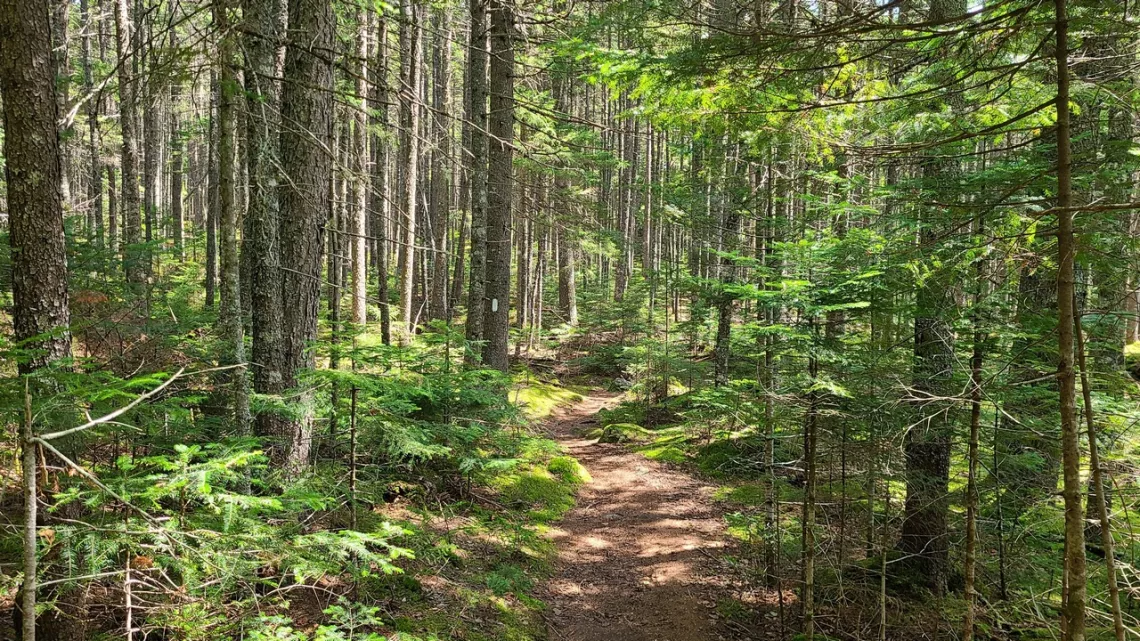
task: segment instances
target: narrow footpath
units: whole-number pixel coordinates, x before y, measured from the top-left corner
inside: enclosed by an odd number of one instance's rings
[[[712,498],[712,487],[684,472],[650,460],[620,445],[599,443],[584,435],[598,426],[596,412],[617,402],[614,396],[597,391],[550,422],[549,431],[589,472],[593,479],[579,494],[577,505],[551,534],[559,549],[558,569],[546,588],[550,641],[709,641],[729,638],[716,622],[715,610],[718,599],[728,593],[712,576],[712,558],[725,543],[722,513]]]

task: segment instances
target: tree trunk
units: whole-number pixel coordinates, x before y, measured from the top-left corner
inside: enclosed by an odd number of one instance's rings
[[[90,202],[88,218],[88,237],[100,249],[104,246],[102,169],[99,126],[98,122],[100,101],[93,96],[87,102],[89,174],[87,197]],[[80,0],[81,19],[83,23],[82,53],[83,61],[84,91],[88,94],[93,94],[94,88],[92,64],[91,35],[96,27],[90,11],[90,0]]]
[[[221,292],[217,331],[222,343],[221,365],[239,367],[226,373],[232,396],[232,406],[235,434],[244,435],[249,434],[250,416],[248,382],[245,367],[245,354],[240,295],[240,265],[237,234],[238,220],[235,177],[237,172],[236,126],[235,120],[237,83],[234,54],[234,35],[228,22],[228,0],[216,0],[213,7],[214,23],[220,37],[218,48],[218,67],[219,87],[218,110],[219,219],[221,266]]]
[[[116,172],[113,165],[106,166],[107,186],[107,245],[112,255],[118,255],[119,251],[118,198],[118,191],[116,185]]]
[[[391,343],[390,328],[391,310],[389,288],[389,244],[388,232],[391,208],[391,180],[389,176],[390,144],[378,134],[374,139],[372,147],[375,155],[375,167],[372,174],[371,208],[375,223],[377,278],[377,290],[380,313],[382,342],[386,345]],[[391,97],[388,74],[388,24],[382,15],[378,22],[376,63],[373,67],[375,78],[373,85],[373,112],[380,114],[374,117],[377,130],[386,130],[389,126],[389,105]]]
[[[217,121],[217,109],[219,101],[220,89],[215,70],[211,72],[210,84],[211,100],[211,113],[208,134],[207,183],[208,181],[205,222],[206,232],[205,265],[205,303],[207,308],[213,308],[217,282],[217,242],[216,235],[220,208],[219,191],[220,178],[219,169],[219,141]]]
[[[447,306],[449,322],[454,316],[456,309],[460,304],[464,291],[466,268],[465,260],[466,254],[468,225],[467,224],[467,213],[470,207],[459,207],[458,234],[455,244],[452,246],[451,253],[454,257],[451,285],[451,290]]]
[[[434,22],[435,40],[433,48],[433,137],[435,145],[431,176],[430,220],[433,252],[429,308],[429,318],[435,320],[448,319],[448,227],[450,203],[450,107],[450,61],[451,21],[446,8],[437,8]]]
[[[953,395],[954,334],[950,322],[955,304],[945,270],[936,267],[936,274],[920,284],[915,295],[915,308],[912,377],[917,411],[913,427],[907,431],[904,444],[907,490],[899,548],[912,558],[911,565],[936,593],[944,592],[948,575],[948,549],[947,524],[951,437],[954,425],[954,409],[936,399]],[[957,161],[936,156],[924,159],[923,178],[935,190],[949,188],[956,199],[959,169]],[[925,210],[920,232],[920,245],[925,248],[937,246],[936,240],[947,226],[951,214],[940,207]],[[931,4],[930,19],[936,21],[953,20],[965,11],[965,0],[940,0]],[[948,99],[952,104],[960,106],[960,95],[954,94]]]
[[[491,0],[489,4],[491,21],[490,36],[490,102],[488,166],[488,189],[486,223],[487,260],[484,317],[484,339],[483,362],[490,367],[505,372],[509,369],[509,326],[513,176],[514,104],[514,14],[510,0]]]
[[[558,282],[559,306],[565,320],[569,325],[574,326],[578,325],[578,313],[575,265],[576,249],[570,241],[570,234],[566,227],[566,223],[561,223],[558,228],[557,234],[558,250]]]
[[[983,394],[982,380],[986,341],[985,331],[982,325],[981,310],[985,293],[982,284],[986,282],[985,263],[979,259],[975,273],[974,308],[972,312],[973,346],[970,375],[970,398],[971,408],[968,441],[966,503],[966,529],[964,575],[966,608],[962,641],[972,641],[974,634],[977,602],[976,579],[977,531],[977,515],[979,503],[977,476],[979,465],[979,447]],[[980,237],[983,225],[980,219],[976,226],[976,235]]]
[[[325,223],[330,200],[329,185],[332,174],[332,163],[327,151],[331,146],[333,70],[329,56],[334,46],[335,17],[331,5],[321,0],[289,0],[287,38],[289,42],[286,55],[281,113],[283,123],[308,123],[307,131],[291,127],[282,128],[280,144],[282,174],[289,177],[280,193],[280,223],[281,267],[283,274],[282,297],[288,304],[284,305],[282,379],[284,389],[297,385],[300,369],[314,366],[314,357],[308,345],[316,336],[321,277],[321,258]],[[306,413],[285,422],[283,463],[288,474],[296,476],[308,461],[311,444],[312,417]],[[300,393],[299,405],[307,408],[312,392]]]
[[[804,437],[804,464],[805,486],[802,507],[802,590],[801,594],[803,637],[804,641],[812,641],[814,637],[815,621],[815,579],[814,575],[816,550],[815,526],[816,516],[816,490],[817,484],[816,461],[819,391],[812,389],[809,393],[809,403],[805,420]],[[814,386],[818,374],[818,365],[817,360],[813,354],[809,361],[809,379]],[[810,320],[813,337],[817,334],[815,327],[815,319]]]
[[[27,373],[70,355],[69,317],[63,212],[61,147],[57,121],[49,1],[3,0],[0,4],[0,42],[4,42],[4,53],[0,58],[0,89],[3,99],[4,151],[9,221],[9,240],[12,250],[13,327],[16,342],[29,350],[27,358],[19,363],[20,373]]]
[[[158,82],[159,74],[157,73],[153,47],[147,46],[144,61],[140,66],[146,69],[147,78],[138,78],[142,105],[143,135],[143,179],[144,239],[148,246],[146,250],[146,267],[148,274],[152,268],[149,244],[155,239],[154,229],[157,223],[157,209],[159,189],[159,181],[158,170],[161,151],[162,131],[159,125]],[[152,18],[144,23],[149,33]],[[146,32],[145,39],[149,44],[152,35]]]
[[[55,0],[51,9],[52,17],[51,35],[52,39],[51,50],[53,55],[55,91],[54,98],[57,103],[57,114],[61,116],[66,113],[70,105],[70,82],[68,36],[70,1]],[[73,195],[71,187],[72,177],[71,173],[73,162],[69,148],[71,136],[70,125],[60,120],[56,121],[61,123],[60,138],[60,160],[61,164],[60,185],[64,204],[73,205]]]
[[[402,84],[400,107],[401,111],[402,165],[404,169],[399,236],[400,242],[398,263],[401,322],[402,330],[410,334],[414,331],[415,247],[419,190],[420,140],[420,95],[423,57],[421,11],[419,0],[408,0],[403,4],[404,20],[401,24]]]
[[[368,208],[367,192],[369,167],[368,144],[368,117],[365,98],[368,94],[368,49],[369,13],[359,6],[356,11],[357,27],[357,56],[354,62],[356,78],[356,99],[360,101],[360,107],[353,109],[352,158],[352,201],[349,207],[350,215],[347,221],[349,234],[348,241],[351,247],[352,320],[353,324],[362,325],[367,322],[367,230]]]
[[[184,260],[184,215],[182,195],[183,191],[183,169],[184,163],[182,134],[180,120],[178,113],[178,103],[181,98],[181,83],[174,79],[171,83],[170,99],[171,105],[170,132],[171,166],[170,207],[170,224],[175,256],[180,261]],[[173,29],[171,35],[173,49]]]
[[[243,238],[243,252],[250,255],[250,287],[252,331],[253,388],[259,394],[281,394],[284,390],[282,374],[283,340],[282,272],[280,266],[277,155],[277,121],[280,93],[277,81],[277,41],[284,29],[284,14],[282,0],[244,0],[243,13],[245,24],[245,75],[247,106],[247,136],[250,189],[248,215],[249,236]],[[257,435],[263,437],[280,436],[284,430],[280,416],[264,411],[257,416]]]
[[[470,28],[466,74],[467,98],[465,127],[468,131],[467,168],[470,184],[471,241],[470,246],[470,284],[468,293],[465,335],[468,342],[482,341],[484,337],[484,312],[486,304],[486,281],[488,178],[487,101],[488,88],[487,17],[487,0],[470,0]],[[474,360],[474,351],[468,351],[468,360]]]
[[[575,265],[577,249],[572,241],[573,237],[569,225],[572,218],[571,211],[574,205],[569,192],[570,184],[564,173],[560,172],[555,175],[554,192],[554,201],[559,207],[563,220],[555,220],[556,228],[559,308],[565,322],[575,327],[578,323],[577,295]],[[555,108],[558,113],[568,115],[571,109],[570,99],[568,95],[568,80],[563,77],[556,77],[553,81]]]
[[[123,230],[122,243],[124,271],[128,282],[135,288],[145,280],[146,270],[145,255],[140,246],[141,220],[138,177],[139,165],[136,128],[137,119],[136,106],[137,89],[133,75],[133,57],[129,0],[116,0],[115,15],[117,53],[120,62],[118,66],[120,101],[121,157],[120,163],[122,194],[120,210]]]
[[[7,188],[9,241],[11,247],[14,339],[31,355],[17,364],[22,375],[70,355],[70,344],[66,249],[63,223],[62,164],[52,57],[52,28],[48,1],[2,0],[0,4],[0,38],[5,52],[0,57],[0,93],[3,99],[3,118],[5,174]],[[29,387],[25,387],[25,410],[20,432],[22,456],[24,513],[23,559],[24,581],[21,592],[22,638],[26,641],[36,641],[37,559],[38,534],[37,527],[36,457]]]
[[[1109,592],[1109,603],[1113,617],[1116,641],[1125,641],[1126,634],[1121,607],[1115,553],[1115,546],[1111,530],[1103,467],[1100,459],[1097,438],[1098,432],[1093,410],[1091,386],[1080,314],[1074,314],[1074,330],[1077,348],[1077,363],[1080,369],[1082,396],[1089,447],[1090,487],[1090,505],[1094,513],[1086,520],[1097,523],[1096,530],[1100,537],[1106,565],[1106,573]]]
[[[1062,606],[1063,635],[1064,641],[1083,641],[1085,637],[1086,579],[1084,524],[1081,497],[1079,429],[1076,418],[1075,375],[1073,352],[1075,321],[1075,253],[1070,128],[1070,107],[1068,57],[1068,20],[1066,0],[1055,0],[1055,13],[1057,92],[1056,102],[1057,116],[1056,130],[1057,142],[1058,273],[1056,286],[1058,315],[1058,377],[1061,422],[1063,493],[1065,511],[1065,558],[1064,575],[1067,594]]]
[[[717,329],[714,350],[714,381],[717,386],[728,384],[731,352],[731,331],[736,297],[727,289],[736,281],[736,266],[731,258],[721,257],[718,271],[722,288],[717,294],[716,304],[717,314]],[[724,161],[726,178],[724,186],[729,195],[723,196],[727,201],[723,207],[721,231],[721,251],[729,254],[735,251],[739,235],[740,219],[736,206],[731,194],[735,186],[737,160],[727,158],[727,151],[722,146],[722,150],[726,155]]]

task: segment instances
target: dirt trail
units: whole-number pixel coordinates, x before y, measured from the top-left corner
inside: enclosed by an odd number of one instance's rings
[[[548,428],[554,437],[588,469],[593,479],[579,494],[577,507],[567,515],[552,535],[560,550],[557,573],[546,588],[551,607],[548,617],[551,641],[709,641],[725,638],[713,614],[717,599],[725,590],[709,577],[707,552],[724,546],[722,515],[710,497],[713,488],[685,473],[647,459],[620,445],[602,444],[583,435],[598,425],[594,414],[615,402],[614,396],[597,392],[552,421]]]

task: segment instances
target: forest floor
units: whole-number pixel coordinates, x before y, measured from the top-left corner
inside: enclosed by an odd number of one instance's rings
[[[600,443],[585,434],[598,426],[597,412],[617,404],[617,395],[596,391],[554,417],[546,424],[549,432],[593,477],[580,491],[576,506],[560,521],[550,535],[559,549],[555,572],[543,590],[550,607],[547,617],[551,641],[703,641],[732,638],[716,617],[717,604],[731,597],[729,587],[715,577],[716,552],[727,545],[722,507],[713,499],[714,488],[683,470],[651,460],[619,444]]]

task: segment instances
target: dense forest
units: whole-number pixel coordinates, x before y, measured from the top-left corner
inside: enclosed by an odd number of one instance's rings
[[[0,100],[3,106],[0,248],[0,640],[697,641],[719,639],[1113,639],[1140,638],[1140,389],[1140,5],[1123,0],[0,0]]]

